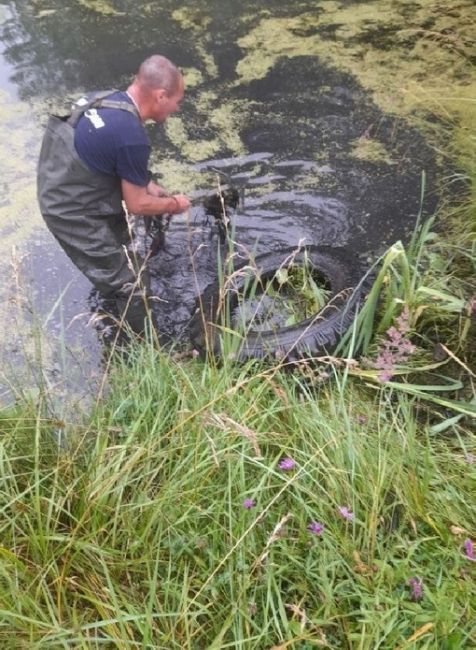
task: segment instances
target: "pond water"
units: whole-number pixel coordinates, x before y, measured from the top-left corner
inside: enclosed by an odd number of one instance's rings
[[[394,53],[396,61],[404,56],[382,21],[401,29],[424,3],[387,3],[394,13],[384,17],[370,11],[373,3],[258,0],[196,2],[111,0],[0,0],[0,113],[2,117],[0,222],[1,326],[2,399],[11,399],[13,385],[30,377],[60,394],[74,389],[86,394],[101,374],[101,348],[91,322],[91,286],[72,265],[44,227],[36,203],[35,172],[42,131],[48,111],[60,110],[87,90],[127,86],[141,61],[152,53],[163,53],[184,71],[187,87],[182,111],[162,125],[149,127],[155,150],[150,164],[168,190],[185,192],[195,198],[189,215],[173,218],[164,248],[152,263],[153,289],[158,298],[157,313],[161,330],[177,340],[186,338],[187,324],[197,291],[216,277],[217,239],[199,200],[227,176],[242,189],[244,200],[233,215],[236,245],[243,250],[269,251],[301,242],[348,247],[349,254],[371,260],[395,240],[408,238],[420,208],[421,174],[426,171],[428,188],[423,210],[430,214],[435,205],[434,183],[436,166],[433,150],[401,114],[390,112],[393,94],[370,92],[369,72]],[[362,54],[368,44],[381,55],[376,63]],[[342,66],[336,54],[342,50]]]

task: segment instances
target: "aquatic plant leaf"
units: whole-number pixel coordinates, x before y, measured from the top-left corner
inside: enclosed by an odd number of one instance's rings
[[[416,290],[416,294],[422,294],[430,296],[435,301],[439,301],[438,306],[439,308],[444,310],[458,313],[463,311],[465,307],[465,302],[464,300],[453,295],[442,291],[424,286],[419,286]]]
[[[471,417],[476,417],[476,404],[473,402],[467,402],[440,397],[429,392],[430,388],[434,390],[434,387],[423,387],[406,384],[401,384],[394,382],[386,382],[385,386],[389,387],[414,395],[414,396],[431,402]]]
[[[430,432],[434,434],[441,433],[445,431],[449,428],[456,424],[464,417],[463,413],[446,419],[436,425],[430,426]]]
[[[316,304],[316,309],[313,309],[314,312],[320,310],[325,306],[328,301],[329,291],[317,285],[313,278],[309,275],[307,279],[311,290],[311,295],[314,300]]]

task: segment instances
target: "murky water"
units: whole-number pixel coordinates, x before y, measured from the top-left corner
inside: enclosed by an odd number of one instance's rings
[[[364,13],[372,3],[300,2],[284,3],[278,0],[188,2],[113,0],[0,0],[0,114],[2,119],[0,225],[3,368],[2,385],[6,386],[14,370],[10,362],[31,370],[41,359],[45,371],[40,380],[61,390],[89,386],[87,378],[99,373],[100,346],[89,322],[89,284],[63,254],[42,223],[35,198],[35,165],[47,112],[65,105],[86,90],[127,86],[141,60],[157,51],[173,59],[184,71],[188,89],[181,113],[160,127],[150,127],[155,148],[152,164],[167,189],[199,196],[215,188],[222,172],[243,188],[244,201],[233,216],[236,244],[246,250],[265,251],[304,242],[348,247],[352,254],[372,258],[393,242],[409,235],[419,209],[421,173],[426,170],[429,188],[423,209],[430,213],[435,205],[433,151],[402,116],[384,111],[392,96],[370,92],[369,67],[381,65],[362,56],[364,39],[375,39],[383,61],[392,47],[392,34],[378,41],[372,28],[380,19]],[[189,216],[173,219],[165,248],[154,260],[152,271],[160,327],[173,337],[183,337],[197,291],[215,277],[217,241],[197,198]],[[408,23],[407,4],[403,0],[388,18]],[[347,43],[339,67],[336,47],[340,38]],[[357,79],[350,54],[360,61],[362,77]],[[402,55],[395,44],[395,66]]]

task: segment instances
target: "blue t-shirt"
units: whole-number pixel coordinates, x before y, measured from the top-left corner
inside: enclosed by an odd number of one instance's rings
[[[92,170],[107,174],[114,175],[126,180],[135,185],[144,187],[149,183],[148,163],[151,147],[149,139],[145,129],[140,120],[132,113],[126,110],[107,108],[99,108],[93,111],[93,117],[81,116],[75,128],[75,148],[82,161]],[[134,104],[125,92],[115,92],[106,98],[113,100]]]

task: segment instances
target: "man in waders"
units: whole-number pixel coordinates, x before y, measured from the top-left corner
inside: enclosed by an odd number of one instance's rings
[[[125,246],[130,238],[123,201],[129,213],[143,216],[184,213],[190,206],[188,198],[181,194],[169,195],[149,178],[148,164],[151,147],[144,125],[148,119],[160,124],[171,114],[178,111],[184,92],[184,80],[176,66],[163,56],[154,55],[144,61],[131,85],[124,91],[113,90],[97,92],[82,98],[73,105],[72,113],[66,117],[50,116],[42,144],[38,167],[38,199],[42,215],[48,227],[72,261],[86,276],[104,298],[113,300],[118,315],[138,334],[143,333],[147,314],[148,274],[141,263],[127,255]]]

